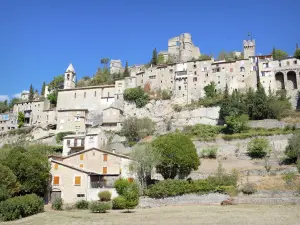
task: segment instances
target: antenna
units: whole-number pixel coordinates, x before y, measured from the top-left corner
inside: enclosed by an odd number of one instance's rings
[[[249,37],[252,42],[253,37],[251,32],[248,32],[248,39]]]

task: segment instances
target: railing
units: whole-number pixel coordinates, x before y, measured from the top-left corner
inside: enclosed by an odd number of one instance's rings
[[[113,184],[112,182],[100,181],[93,181],[95,182],[90,182],[90,188],[113,188]]]

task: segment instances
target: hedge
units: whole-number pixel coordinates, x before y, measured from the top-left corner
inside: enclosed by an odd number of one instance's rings
[[[15,197],[4,201],[0,202],[0,220],[7,221],[15,220],[18,219],[39,213],[44,211],[44,204],[43,199],[39,197],[35,194],[30,194],[28,195]]]
[[[185,180],[172,180],[170,179],[161,181],[157,183],[150,186],[145,192],[146,195],[152,198],[162,198],[182,195],[186,194],[193,193],[203,194],[211,192],[218,192],[225,193],[235,187],[237,182],[237,178],[232,175],[225,175],[225,174],[220,177],[208,177],[207,179],[191,181]]]

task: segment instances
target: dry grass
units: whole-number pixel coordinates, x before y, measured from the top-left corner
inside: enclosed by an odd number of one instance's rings
[[[286,113],[285,117],[282,119],[281,120],[285,122],[293,124],[294,123],[300,123],[300,112],[298,111],[288,111],[290,112]]]
[[[74,224],[82,225],[97,224],[107,224],[111,225],[116,224],[128,225],[153,224],[157,225],[162,224],[166,225],[169,224],[175,225],[184,224],[206,224],[215,225],[219,224],[226,225],[280,225],[284,224],[293,225],[300,224],[300,206],[292,205],[254,205],[218,206],[209,206],[190,205],[186,206],[175,206],[147,209],[138,209],[131,213],[125,213],[118,211],[111,211],[105,214],[93,214],[86,211],[76,211],[70,212],[64,211],[60,212],[56,211],[50,211],[27,218],[17,221],[7,223],[3,223],[3,225],[9,224],[20,225],[50,225],[57,224],[61,225]]]
[[[283,191],[296,190],[297,186],[300,185],[300,178],[298,175],[296,178],[289,186],[283,178],[283,176],[268,176],[266,177],[262,177],[260,181],[257,184],[257,189],[260,190],[279,191]]]

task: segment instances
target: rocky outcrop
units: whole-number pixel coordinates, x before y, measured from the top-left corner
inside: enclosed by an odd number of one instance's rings
[[[131,116],[135,116],[139,118],[148,117],[153,120],[156,124],[156,129],[158,133],[166,132],[168,130],[182,129],[185,126],[190,125],[194,125],[199,123],[204,124],[216,125],[218,123],[220,107],[203,108],[199,108],[192,110],[184,110],[184,109],[179,112],[175,112],[173,108],[173,104],[171,100],[151,100],[145,107],[141,108],[136,108],[135,104],[124,102],[124,114],[126,119]]]

